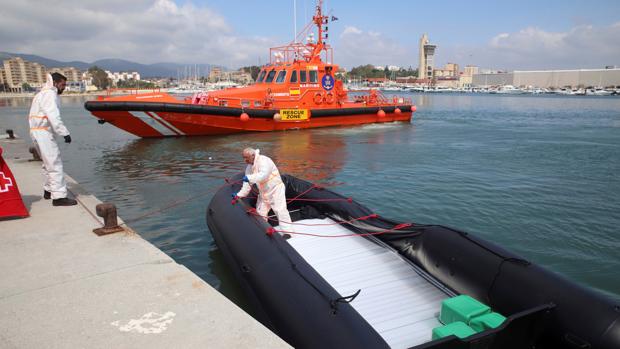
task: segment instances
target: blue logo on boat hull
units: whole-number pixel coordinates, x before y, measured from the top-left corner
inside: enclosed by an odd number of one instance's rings
[[[328,74],[324,75],[321,82],[322,84],[323,89],[327,90],[328,91],[332,90],[334,86],[334,78],[330,75],[326,75]]]

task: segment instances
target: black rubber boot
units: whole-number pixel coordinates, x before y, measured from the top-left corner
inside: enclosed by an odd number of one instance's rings
[[[52,200],[53,207],[54,206],[70,206],[77,205],[77,201],[73,199],[67,198],[59,198],[61,199],[56,199]]]
[[[50,192],[46,190],[44,190],[43,198],[46,200],[52,199],[51,198],[51,192]]]

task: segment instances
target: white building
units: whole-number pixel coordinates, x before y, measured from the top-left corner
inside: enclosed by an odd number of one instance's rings
[[[401,68],[399,66],[391,65],[387,65],[388,71],[399,71]],[[373,67],[378,70],[384,70],[386,66],[383,66],[377,65]]]
[[[590,87],[611,87],[620,86],[620,69],[580,69],[576,70],[557,70],[535,71],[518,71],[502,73],[481,73],[473,75],[472,82],[473,86],[487,86],[508,85],[521,86],[525,87],[530,86],[542,88],[555,88],[570,87],[574,88],[581,87],[585,88]]]
[[[140,80],[140,74],[137,72],[112,72],[105,70],[107,71],[105,71],[108,76],[108,78],[112,80],[114,84],[117,84],[119,80],[120,81],[124,81],[132,79],[137,81]]]

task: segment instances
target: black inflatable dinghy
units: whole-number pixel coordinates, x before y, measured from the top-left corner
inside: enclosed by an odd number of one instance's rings
[[[256,309],[255,317],[295,348],[589,348],[620,349],[620,307],[605,296],[581,286],[471,234],[439,225],[422,225],[398,222],[374,215],[370,210],[351,199],[291,176],[283,175],[293,226],[289,239],[273,217],[266,221],[253,210],[256,199],[248,198],[231,203],[231,194],[239,191],[241,174],[215,194],[207,210],[207,224],[225,259]],[[492,313],[506,319],[476,330],[476,322],[483,318],[467,305],[461,306],[462,321],[447,323],[449,304],[465,296],[485,308],[486,318]]]

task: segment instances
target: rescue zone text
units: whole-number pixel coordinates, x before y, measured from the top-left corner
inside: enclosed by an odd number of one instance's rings
[[[292,121],[307,120],[308,118],[308,109],[282,109],[280,110],[281,120],[284,121]]]

